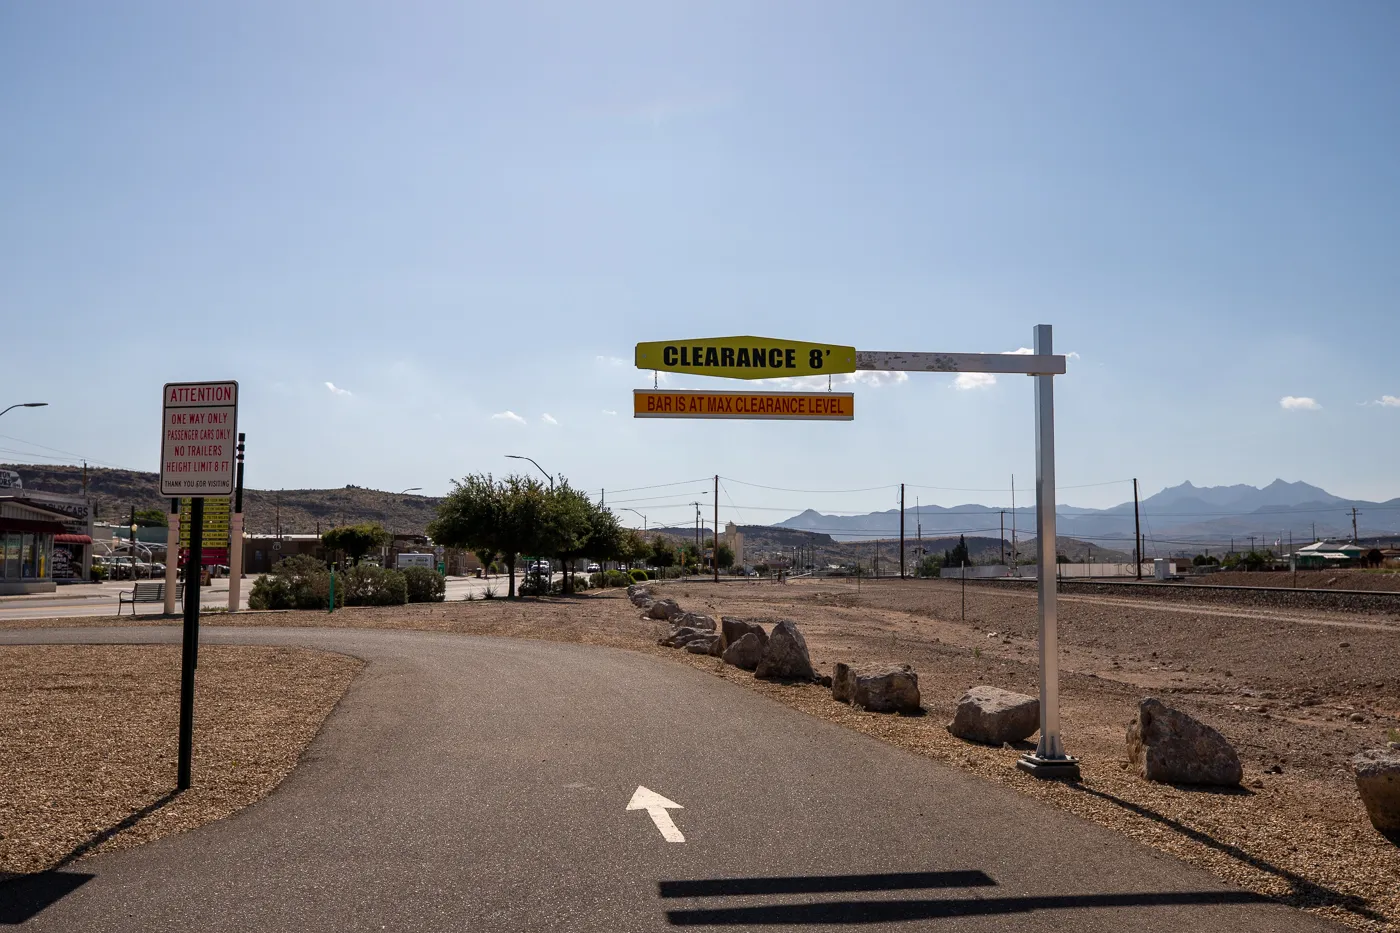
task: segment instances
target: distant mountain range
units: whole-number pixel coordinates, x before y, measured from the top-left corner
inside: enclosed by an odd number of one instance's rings
[[[1400,537],[1400,497],[1383,502],[1345,499],[1303,482],[1288,483],[1280,479],[1260,489],[1246,484],[1199,488],[1188,481],[1141,500],[1140,510],[1147,555],[1199,550],[1204,547],[1249,547],[1251,535],[1257,546],[1274,548],[1277,541],[1303,543],[1319,538],[1352,538],[1352,508],[1357,509],[1357,527],[1361,538]],[[1013,510],[974,504],[951,507],[925,506],[905,510],[906,534],[942,535],[953,534],[1000,534],[1004,516],[1006,537],[1012,536]],[[1061,505],[1057,510],[1057,533],[1124,550],[1131,550],[1134,532],[1134,507],[1131,501],[1102,510]],[[898,535],[900,514],[897,509],[860,515],[827,515],[810,509],[777,524],[781,527],[826,533],[838,540],[864,540]],[[1014,523],[1018,537],[1026,540],[1035,536],[1034,501],[1015,510]]]

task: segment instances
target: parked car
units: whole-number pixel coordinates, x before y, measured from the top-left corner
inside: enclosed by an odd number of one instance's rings
[[[591,574],[601,572],[601,568],[599,564],[595,562],[588,564],[585,572]]]

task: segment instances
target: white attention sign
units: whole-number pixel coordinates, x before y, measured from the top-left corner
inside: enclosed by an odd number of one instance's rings
[[[160,487],[162,497],[207,497],[232,495],[234,491],[238,388],[237,381],[165,384],[163,392],[163,429]]]

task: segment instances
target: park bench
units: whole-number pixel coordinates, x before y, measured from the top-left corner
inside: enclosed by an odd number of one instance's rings
[[[122,605],[129,603],[133,605],[133,616],[135,612],[135,603],[152,602],[164,603],[166,582],[156,581],[136,582],[132,591],[120,591],[119,598],[118,614],[120,615]],[[176,598],[178,602],[183,596],[184,583],[177,583],[176,588]]]

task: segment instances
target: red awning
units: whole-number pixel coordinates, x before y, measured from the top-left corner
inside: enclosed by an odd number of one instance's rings
[[[81,534],[62,533],[54,535],[54,543],[59,544],[77,544],[90,545],[93,543],[91,537],[87,535]]]

